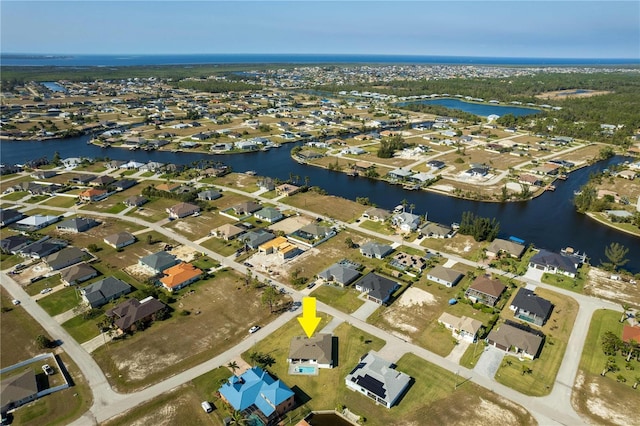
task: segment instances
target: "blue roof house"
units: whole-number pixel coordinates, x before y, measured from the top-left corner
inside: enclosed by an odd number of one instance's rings
[[[256,366],[248,370],[240,376],[233,376],[219,388],[219,392],[223,399],[235,409],[242,412],[246,415],[257,414],[266,425],[275,424],[280,417],[295,406],[294,399],[294,392],[283,382],[274,378],[261,368]]]

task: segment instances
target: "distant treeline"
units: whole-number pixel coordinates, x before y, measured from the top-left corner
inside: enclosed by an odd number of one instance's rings
[[[237,81],[213,80],[184,80],[177,83],[176,87],[185,89],[189,89],[197,91],[215,93],[220,93],[236,91],[259,90],[263,87],[255,84],[250,84]]]

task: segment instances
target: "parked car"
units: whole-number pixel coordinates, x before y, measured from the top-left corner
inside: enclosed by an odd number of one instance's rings
[[[316,282],[314,281],[307,285],[307,289],[312,289],[316,284]]]
[[[49,287],[45,288],[40,291],[40,294],[46,294],[52,291],[53,290]]]
[[[249,330],[249,333],[252,334],[256,332],[260,329],[260,326],[254,325],[256,326],[252,326]]]
[[[203,401],[201,404],[201,406],[206,413],[210,413],[213,411],[213,407],[211,405],[208,401]]]
[[[253,267],[253,266],[252,264],[248,262],[244,262],[244,266],[249,267]]]
[[[52,375],[54,374],[54,370],[47,364],[46,364],[42,366],[42,368],[43,372],[48,376]]]
[[[13,305],[17,305],[16,306],[20,304],[20,301],[17,299],[13,299],[12,301]]]

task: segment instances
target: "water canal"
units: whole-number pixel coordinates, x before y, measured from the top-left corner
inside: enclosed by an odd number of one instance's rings
[[[616,157],[579,170],[571,174],[569,180],[556,182],[556,192],[547,192],[531,201],[508,203],[493,203],[469,201],[425,191],[410,191],[382,182],[359,177],[350,177],[345,174],[298,163],[290,158],[290,150],[294,145],[290,144],[265,152],[213,156],[203,153],[175,153],[163,151],[130,151],[119,148],[103,149],[86,143],[90,136],[82,136],[76,138],[46,141],[0,141],[1,161],[6,164],[17,164],[45,156],[50,159],[57,150],[62,157],[107,157],[120,160],[153,161],[188,165],[200,160],[222,161],[238,172],[254,170],[260,175],[287,180],[291,174],[299,176],[301,182],[308,176],[310,185],[321,187],[331,194],[353,200],[357,197],[367,197],[378,206],[391,210],[404,199],[415,205],[414,214],[428,214],[429,220],[445,223],[459,222],[463,211],[471,211],[484,217],[495,217],[501,222],[501,236],[516,236],[538,247],[556,251],[567,246],[586,252],[594,265],[605,259],[604,248],[612,242],[617,242],[629,248],[627,269],[635,273],[640,272],[640,238],[606,227],[575,211],[572,204],[573,192],[587,181],[590,173],[600,171],[612,164],[624,161],[624,157]]]

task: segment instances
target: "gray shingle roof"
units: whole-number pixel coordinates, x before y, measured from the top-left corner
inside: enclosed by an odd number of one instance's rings
[[[132,288],[126,283],[114,277],[108,277],[102,280],[94,282],[81,290],[84,296],[92,306],[99,306],[114,298],[119,294],[125,294],[131,291]]]
[[[536,295],[533,291],[524,288],[520,288],[510,305],[534,314],[539,317],[545,319],[548,317],[551,312],[553,305],[547,300]]]
[[[337,263],[332,265],[328,268],[318,273],[318,276],[328,281],[334,281],[340,284],[344,285],[348,285],[360,276],[360,272],[353,268],[347,265]]]
[[[410,383],[411,377],[392,368],[392,363],[381,358],[372,350],[362,358],[357,366],[347,375],[345,380],[355,383],[361,387],[381,398],[390,405],[394,403]]]

